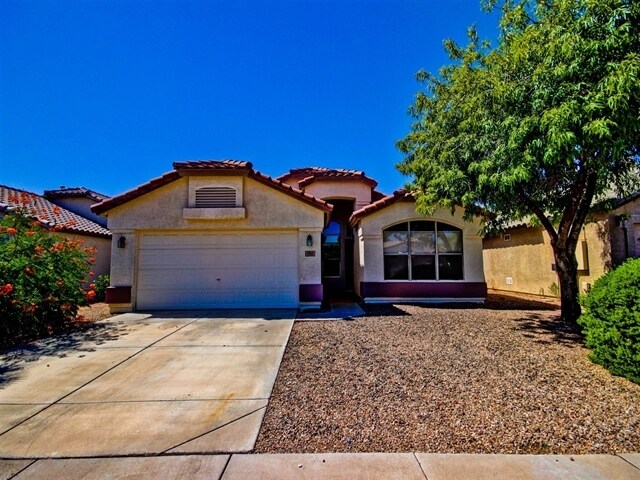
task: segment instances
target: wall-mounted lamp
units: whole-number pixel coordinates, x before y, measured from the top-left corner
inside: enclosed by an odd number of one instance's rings
[[[306,239],[306,246],[308,247],[312,247],[313,245],[313,239],[312,235],[309,234]]]
[[[126,247],[126,239],[124,236],[120,236],[117,242],[117,248],[122,248],[122,249]]]

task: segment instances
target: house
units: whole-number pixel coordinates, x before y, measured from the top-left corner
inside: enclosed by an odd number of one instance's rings
[[[113,312],[150,309],[315,307],[337,295],[352,292],[367,302],[401,301],[483,301],[486,293],[482,263],[482,242],[479,222],[467,223],[462,220],[462,213],[439,210],[429,219],[417,214],[412,196],[402,190],[386,196],[376,190],[377,183],[360,171],[314,167],[294,169],[275,179],[258,172],[247,162],[224,160],[174,163],[173,170],[134,189],[94,205],[92,211],[107,216],[109,229],[113,234],[111,283],[106,296]]]
[[[559,296],[559,283],[555,268],[555,263],[549,236],[544,228],[523,223],[508,228],[502,235],[487,237],[483,240],[485,274],[488,288],[498,290],[547,296]],[[620,264],[629,257],[640,257],[640,192],[623,199],[614,199],[606,209],[596,208],[581,233],[581,238],[576,251],[576,256],[578,263],[578,281],[581,291],[587,292],[595,280],[612,268]]]
[[[84,217],[104,227],[108,226],[106,217],[95,214],[91,209],[92,205],[102,201],[108,199],[109,197],[84,187],[69,187],[61,186],[60,189],[52,190],[45,190],[43,196],[51,202],[59,206]]]
[[[0,185],[0,214],[25,205],[36,210],[38,220],[46,227],[57,227],[59,233],[70,239],[83,240],[85,247],[96,247],[95,261],[92,270],[96,278],[100,275],[109,274],[110,270],[111,244],[111,234],[107,228],[92,219],[96,215],[91,212],[91,218],[75,212],[62,204],[58,204],[44,196],[16,188]],[[97,194],[103,200],[108,197]]]

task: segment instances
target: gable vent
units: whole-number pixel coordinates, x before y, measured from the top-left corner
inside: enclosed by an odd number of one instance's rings
[[[207,208],[229,208],[236,207],[236,189],[229,187],[206,187],[195,190],[195,207]]]

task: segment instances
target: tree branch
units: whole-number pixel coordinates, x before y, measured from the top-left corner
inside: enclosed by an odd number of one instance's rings
[[[596,172],[590,171],[587,176],[584,193],[578,206],[577,211],[572,223],[568,238],[569,245],[573,246],[577,245],[578,238],[583,227],[592,202],[596,187],[598,176]]]
[[[558,235],[550,220],[546,216],[544,211],[527,195],[521,187],[518,194],[523,202],[529,209],[541,222],[545,229],[549,234],[553,243],[557,242]]]

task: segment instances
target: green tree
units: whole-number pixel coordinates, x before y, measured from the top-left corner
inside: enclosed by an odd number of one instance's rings
[[[559,280],[563,319],[574,322],[579,316],[576,246],[591,205],[613,189],[621,195],[638,186],[638,142],[640,131],[640,2],[636,0],[505,0],[501,5],[500,35],[496,47],[480,40],[474,27],[468,30],[469,44],[463,48],[448,39],[444,44],[453,63],[440,69],[439,76],[420,71],[417,78],[425,84],[409,111],[415,120],[409,134],[397,143],[405,157],[398,167],[400,171],[413,177],[412,187],[417,193],[418,209],[428,215],[437,205],[453,209],[461,205],[469,216],[481,207],[493,214],[487,218],[486,231],[498,231],[511,220],[535,219],[550,235]],[[499,0],[491,0],[484,5],[486,9],[495,8]]]

